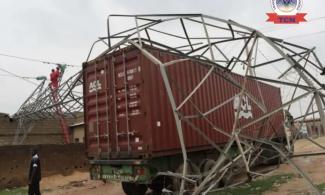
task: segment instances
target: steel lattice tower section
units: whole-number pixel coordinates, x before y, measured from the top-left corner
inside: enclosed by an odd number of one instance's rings
[[[63,131],[67,131],[64,126],[66,126],[64,117],[77,117],[74,115],[78,112],[83,112],[82,80],[82,75],[80,71],[60,84],[57,90],[57,98],[53,99],[53,92],[50,86],[45,84],[47,80],[43,80],[39,85],[21,106],[17,112],[12,116],[13,119],[18,120],[18,125],[13,142],[13,144],[22,144],[30,131],[32,130],[35,121],[45,119],[59,119],[61,127]],[[68,138],[64,134],[65,143],[69,143]],[[61,75],[63,77],[63,71]]]
[[[107,20],[108,35],[97,40],[91,48],[88,58],[89,59],[96,44],[104,42],[108,47],[99,57],[108,54],[125,47],[134,46],[147,58],[154,64],[159,67],[174,116],[183,156],[183,169],[181,173],[159,173],[163,175],[168,175],[182,180],[178,194],[183,194],[187,189],[185,183],[189,182],[197,185],[192,194],[196,195],[209,193],[231,170],[233,164],[239,161],[245,164],[245,170],[252,178],[263,174],[250,170],[255,160],[259,158],[263,149],[260,145],[267,145],[271,147],[283,158],[303,177],[306,182],[317,194],[322,194],[306,173],[290,159],[290,147],[298,137],[302,124],[295,129],[292,142],[288,142],[288,146],[285,148],[272,141],[272,137],[252,137],[244,133],[245,128],[249,127],[259,122],[267,123],[269,118],[276,112],[287,110],[293,114],[293,119],[297,122],[302,121],[307,117],[317,115],[321,120],[322,126],[325,127],[324,100],[324,88],[319,74],[325,69],[315,53],[315,48],[308,48],[284,41],[284,40],[267,36],[255,29],[237,23],[233,21],[200,14],[158,14],[156,15],[110,15]],[[209,143],[213,143],[205,133],[190,120],[194,118],[208,121],[212,129],[228,137],[228,142],[222,149],[217,147],[215,151],[221,154],[207,176],[188,174],[188,164],[187,151],[185,146],[182,126],[186,124],[196,131]],[[208,116],[211,112],[216,112],[227,103],[232,102],[234,97],[208,110],[200,110],[198,105],[191,97],[196,93],[211,74],[218,73],[228,82],[240,89],[240,93],[235,95],[239,98],[232,130],[228,132],[209,121]],[[209,66],[209,70],[197,85],[190,93],[185,95],[182,102],[177,104],[172,89],[175,79],[170,76],[166,70],[168,66],[174,66],[186,60],[199,60]],[[284,94],[281,106],[268,111],[258,85],[259,96],[252,95],[247,89],[246,83],[247,79],[263,82],[279,87]],[[263,114],[244,125],[239,124],[239,113],[242,109],[240,105],[245,95],[257,105]],[[180,55],[184,59],[163,62],[148,51],[142,45],[148,45]],[[195,115],[188,116],[180,111],[184,104],[192,104],[196,111]],[[231,146],[237,146],[239,154],[228,160]],[[245,77],[244,82],[239,82],[233,78],[232,73],[240,74]],[[289,123],[285,123],[285,128],[293,128]],[[118,30],[114,31],[113,27],[118,26]],[[201,177],[201,182],[195,181]],[[316,143],[320,148],[325,148]]]

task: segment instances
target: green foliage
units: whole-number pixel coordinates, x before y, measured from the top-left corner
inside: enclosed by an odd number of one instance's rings
[[[247,184],[242,185],[234,188],[229,188],[219,191],[208,194],[210,195],[239,195],[237,194],[244,195],[260,195],[264,192],[273,189],[275,189],[281,185],[281,184],[286,183],[295,175],[292,174],[282,174],[280,175],[276,175],[268,177],[263,179],[259,179]]]
[[[325,191],[325,183],[320,183],[322,184],[318,184],[317,186],[321,191]]]
[[[24,195],[28,194],[28,190],[27,187],[22,187],[18,188],[6,189],[0,190],[0,195]]]

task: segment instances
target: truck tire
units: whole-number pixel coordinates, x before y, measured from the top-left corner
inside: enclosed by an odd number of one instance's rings
[[[225,187],[229,186],[232,182],[234,176],[232,172],[233,171],[228,171],[220,181],[218,185],[220,185],[217,187]]]
[[[199,168],[200,166],[200,170],[201,174],[203,177],[204,178],[208,175],[210,171],[214,166],[216,162],[214,160],[210,159],[206,159],[201,162]]]
[[[189,161],[187,168],[187,174],[192,175],[196,175],[200,174],[200,170],[199,169],[194,163],[190,162]],[[173,178],[172,180],[174,192],[176,191],[177,192],[179,191],[181,183],[181,179],[177,178]],[[191,191],[195,188],[195,184],[189,183],[190,182],[185,182],[185,190],[187,191]],[[182,173],[183,169],[183,163],[181,163],[177,169],[176,168],[175,173]]]
[[[167,186],[169,182],[169,179],[163,176],[157,176],[159,177],[154,178],[149,186],[149,187],[152,191],[152,195],[161,195],[162,193],[163,188]]]
[[[262,163],[260,163],[258,164],[270,165],[268,166],[277,165],[281,164],[281,157],[277,151],[270,145],[264,144],[262,144],[261,147],[263,150],[264,151],[260,154],[267,159],[262,159]]]
[[[122,186],[123,190],[126,195],[144,195],[146,192],[148,188],[147,185],[143,184],[140,184],[128,182],[122,182]]]

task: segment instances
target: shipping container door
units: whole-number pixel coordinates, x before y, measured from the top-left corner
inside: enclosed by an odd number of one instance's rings
[[[106,60],[101,60],[88,65],[84,73],[85,97],[86,102],[85,103],[86,107],[85,108],[87,128],[87,148],[89,155],[94,156],[98,156],[103,153],[107,153],[109,145],[108,144],[109,136],[108,117],[109,113],[108,104],[108,87],[106,83],[107,77],[106,72]]]
[[[114,88],[115,114],[116,119],[115,130],[115,151],[120,155],[124,155],[135,154],[144,152],[145,149],[143,145],[144,133],[146,125],[146,119],[141,94],[143,90],[142,81],[141,66],[139,58],[139,53],[136,51],[130,51],[126,53],[124,52],[115,56],[113,62],[114,81],[115,90]]]

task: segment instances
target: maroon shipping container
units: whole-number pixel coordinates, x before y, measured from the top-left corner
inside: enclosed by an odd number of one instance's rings
[[[87,153],[89,157],[106,157],[115,158],[154,157],[172,154],[181,153],[178,135],[173,114],[159,68],[145,57],[139,50],[133,47],[128,47],[86,63],[83,68],[85,116]],[[185,116],[198,115],[192,103],[194,103],[200,111],[205,112],[239,93],[240,89],[222,77],[222,72],[215,72],[207,79],[199,89],[179,111]],[[167,67],[167,71],[176,103],[179,105],[209,71],[209,67],[205,64],[196,60],[189,60]],[[284,137],[283,124],[284,117],[281,110],[263,121],[247,128],[242,131],[243,134],[255,137]],[[231,133],[235,116],[234,102],[236,98],[208,115],[208,119],[218,127]],[[186,123],[182,121],[185,143],[188,151],[196,151],[211,148],[209,143]],[[281,96],[279,88],[259,82],[262,95],[268,111],[273,110],[281,106]],[[262,110],[248,97],[244,96],[242,106],[245,110],[240,113],[241,118],[239,122],[239,126],[246,124],[262,115]],[[208,122],[202,118],[189,118],[190,122],[201,129],[210,139],[221,145],[227,142],[228,138],[220,133],[216,132]],[[163,62],[180,59],[179,55],[147,46],[147,50]],[[258,82],[248,79],[247,84],[247,89],[258,101],[262,102],[258,90]],[[245,80],[242,76],[230,73],[235,80],[240,84]]]

